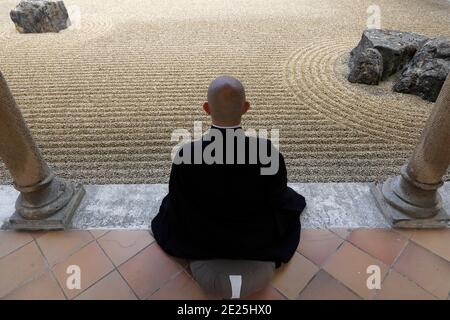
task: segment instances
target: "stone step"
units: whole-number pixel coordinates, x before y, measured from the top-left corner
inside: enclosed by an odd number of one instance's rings
[[[151,221],[157,213],[162,199],[167,192],[168,188],[167,184],[113,184],[109,185],[85,185],[86,194],[73,218],[72,229],[149,229]],[[378,208],[375,200],[370,191],[371,183],[291,183],[290,186],[305,197],[307,202],[307,207],[301,216],[301,220],[303,228],[389,228],[389,225]],[[19,192],[9,185],[0,185],[0,226],[8,221],[14,210],[14,204]],[[450,182],[446,182],[440,190],[444,203],[444,208],[450,213]]]

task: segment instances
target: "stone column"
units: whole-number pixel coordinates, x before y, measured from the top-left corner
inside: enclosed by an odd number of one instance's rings
[[[401,168],[401,174],[373,187],[372,191],[375,196],[382,211],[394,227],[405,228],[436,228],[448,226],[450,219],[442,205],[442,199],[438,191],[443,184],[443,178],[450,164],[450,75],[448,75],[439,96],[427,121],[419,143],[415,149],[408,163]]]
[[[82,186],[64,180],[55,176],[44,161],[37,147],[3,76],[0,71],[0,157],[4,162],[12,177],[14,186],[20,193],[15,206],[15,211],[10,220],[10,227],[15,229],[32,230],[41,230],[64,229],[70,224],[71,219],[85,192]]]

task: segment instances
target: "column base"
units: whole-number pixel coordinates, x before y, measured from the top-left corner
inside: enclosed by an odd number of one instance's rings
[[[43,219],[36,220],[30,219],[26,219],[20,215],[16,210],[9,220],[9,228],[17,230],[64,230],[70,227],[71,222],[72,218],[78,207],[85,193],[83,186],[79,184],[73,184],[73,196],[66,205],[50,216]]]
[[[438,228],[446,228],[450,226],[450,217],[444,209],[442,208],[437,211],[435,215],[429,218],[418,218],[410,216],[390,205],[386,200],[382,190],[384,183],[374,183],[371,187],[371,191],[376,200],[380,210],[392,227],[397,228],[425,229]],[[424,209],[418,207],[418,210]],[[389,181],[385,182],[389,184]]]

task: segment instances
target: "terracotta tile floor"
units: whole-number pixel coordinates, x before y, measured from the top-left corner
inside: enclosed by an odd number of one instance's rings
[[[158,246],[148,231],[114,230],[81,230],[64,232],[24,232],[0,231],[0,299],[210,299],[192,278],[186,261],[168,256]],[[354,230],[342,229],[320,230],[304,229],[299,247],[290,263],[278,269],[272,282],[267,288],[252,295],[248,299],[299,299],[303,300],[318,299],[450,299],[450,229],[425,231],[415,230],[406,231],[373,229],[360,229]],[[370,274],[366,269],[372,265],[379,266],[380,288],[368,289],[367,285]],[[72,266],[78,266],[81,273],[79,287],[69,289],[70,285],[74,285]]]

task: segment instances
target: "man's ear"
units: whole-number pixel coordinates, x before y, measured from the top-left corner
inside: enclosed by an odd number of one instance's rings
[[[243,113],[241,114],[244,114],[248,111],[250,107],[250,103],[247,101],[245,101],[244,104],[243,109]]]
[[[211,114],[210,109],[208,102],[204,102],[203,106],[203,110],[209,115]]]

